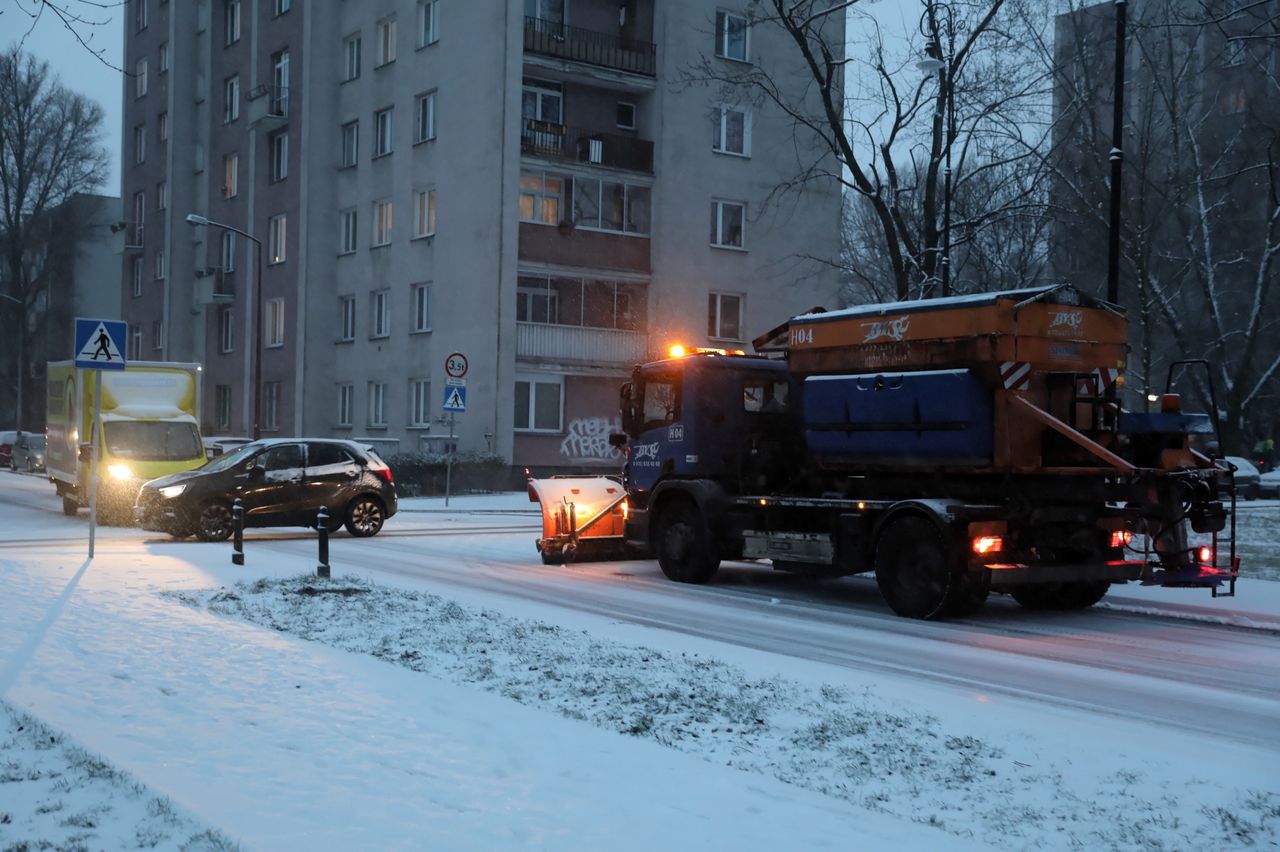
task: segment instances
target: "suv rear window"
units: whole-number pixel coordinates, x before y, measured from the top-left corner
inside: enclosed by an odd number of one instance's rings
[[[349,453],[339,445],[322,443],[308,445],[308,467],[319,467],[333,465],[345,465],[353,461]]]

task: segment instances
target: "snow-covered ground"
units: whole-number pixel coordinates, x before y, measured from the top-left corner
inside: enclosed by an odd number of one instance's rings
[[[853,647],[801,654],[795,611],[812,602],[813,632],[847,601],[907,652],[926,647],[918,623],[906,632],[855,584],[800,593],[747,566],[684,602],[703,614],[750,608],[753,625],[779,631],[776,650],[712,637],[659,616],[649,621],[607,606],[613,596],[648,601],[690,590],[646,581],[647,564],[541,567],[532,546],[539,519],[524,495],[406,501],[383,535],[367,542],[334,537],[334,580],[314,579],[314,544],[289,530],[252,534],[245,568],[230,565],[228,545],[175,544],[136,530],[104,529],[94,562],[84,560],[84,519],[61,518],[47,482],[0,474],[0,583],[6,598],[0,641],[0,848],[81,845],[87,848],[543,848],[1016,848],[1226,849],[1280,846],[1280,734],[1262,723],[1241,730],[1235,719],[1280,718],[1280,685],[1250,674],[1280,660],[1280,584],[1246,580],[1235,600],[1185,590],[1123,589],[1099,613],[1041,623],[998,603],[982,620],[950,627],[954,659],[976,666],[1009,658],[1085,683],[1077,702],[922,677],[924,660],[858,669],[841,662],[873,633],[861,630],[814,632],[819,639],[846,636]],[[1147,682],[1171,704],[1220,708],[1197,732],[1090,707],[1122,680]],[[1162,681],[1125,653],[1164,644],[1172,667],[1184,660],[1192,677]],[[1221,660],[1221,680],[1200,672],[1205,643],[1239,651]],[[507,598],[501,580],[517,577],[541,594]],[[1250,507],[1277,522],[1280,505]]]

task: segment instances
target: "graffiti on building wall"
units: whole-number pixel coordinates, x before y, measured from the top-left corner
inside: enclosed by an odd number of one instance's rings
[[[599,464],[622,461],[622,453],[616,448],[609,445],[608,438],[610,433],[622,431],[619,417],[609,418],[596,416],[578,418],[570,421],[566,435],[560,446],[560,453],[571,462],[577,464]]]

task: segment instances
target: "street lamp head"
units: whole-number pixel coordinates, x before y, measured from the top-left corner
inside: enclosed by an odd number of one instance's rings
[[[190,213],[185,218],[186,222],[194,226],[204,226],[210,224],[210,220],[203,216],[194,213]]]
[[[917,69],[927,74],[934,74],[941,70],[945,64],[942,59],[942,53],[940,44],[936,39],[930,38],[925,48],[925,52],[926,56],[915,63]]]

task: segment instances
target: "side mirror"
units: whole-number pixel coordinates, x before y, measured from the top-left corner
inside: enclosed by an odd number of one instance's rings
[[[625,448],[627,444],[627,435],[623,433],[618,433],[610,433],[608,437],[608,442],[610,446],[619,449]]]
[[[83,463],[88,463],[92,461],[93,447],[92,443],[82,443],[78,445],[78,460]]]

